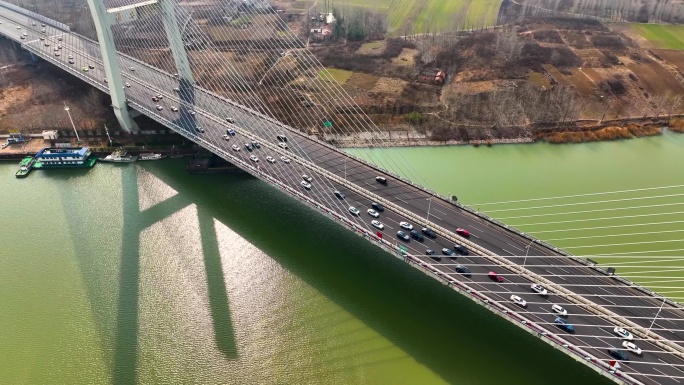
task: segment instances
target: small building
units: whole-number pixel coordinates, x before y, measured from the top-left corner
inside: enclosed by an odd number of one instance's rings
[[[90,148],[85,147],[79,148],[72,147],[68,148],[44,148],[35,155],[36,163],[36,168],[71,168],[92,167],[97,159],[91,154]]]
[[[328,37],[332,36],[332,32],[333,32],[331,24],[328,24],[321,28],[321,35],[324,37]]]
[[[43,139],[48,140],[53,140],[57,139],[59,135],[57,130],[44,130],[42,133],[42,135]]]
[[[418,81],[425,83],[436,85],[443,85],[445,81],[447,76],[446,72],[437,68],[432,69],[426,69],[421,71],[418,76]]]

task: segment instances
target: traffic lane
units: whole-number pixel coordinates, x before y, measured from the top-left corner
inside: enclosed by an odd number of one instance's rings
[[[474,242],[498,254],[508,254],[515,255],[515,249],[524,252],[522,248],[512,244],[513,240],[504,233],[498,234],[498,239],[483,232],[476,220],[464,216],[458,219],[461,223],[455,224],[453,215],[462,214],[458,208],[456,212],[455,206],[447,208],[441,200],[435,199],[430,200],[431,195],[423,194],[415,194],[416,189],[404,184],[398,185],[391,183],[386,186],[375,186],[367,181],[375,181],[375,177],[380,173],[364,165],[364,174],[355,167],[351,173],[348,166],[347,179],[357,184],[371,186],[375,193],[384,197],[393,203],[402,205],[411,211],[427,216],[428,208],[431,213],[429,223],[435,223],[446,228],[462,227],[470,230],[472,234],[470,241]],[[319,158],[322,166],[329,171],[339,174],[340,161],[332,158],[333,154],[328,150],[329,158]],[[446,213],[446,209],[450,209],[451,213]]]
[[[581,286],[573,286],[571,290],[577,294],[584,295],[588,300],[604,306],[617,314],[619,314],[644,327],[650,326],[650,321],[633,317],[642,317],[655,316],[659,303],[654,302],[652,298],[636,297],[645,295],[633,288],[622,285],[617,285],[610,277],[592,275],[588,267],[579,267],[569,266],[560,271],[564,275],[578,275],[564,277],[560,275],[556,275],[547,268],[539,267],[527,267],[536,274],[546,275],[548,279],[558,284],[581,284]],[[675,340],[682,340],[681,333],[665,330],[655,332],[660,335],[667,334],[676,337]],[[620,307],[625,305],[646,306],[647,308],[640,309],[629,307]],[[682,325],[676,329],[684,329],[684,323],[680,318],[678,323]],[[675,322],[670,322],[676,326]],[[594,296],[586,296],[588,294]]]
[[[427,215],[428,209],[431,203],[428,199],[416,199],[412,197],[403,200],[400,193],[394,192],[388,196],[378,191],[374,191],[391,202],[397,204],[402,205],[409,210],[420,215],[425,215],[427,220]],[[465,228],[469,228],[472,232],[472,236],[469,240],[498,254],[509,253],[513,254],[505,248],[512,248],[507,242],[498,242],[484,234],[477,235],[479,228],[473,224],[468,225],[459,225]],[[368,173],[364,175],[347,173],[347,179],[351,182],[362,185],[369,180],[373,181],[377,173]],[[428,227],[432,224],[436,224],[448,228],[452,228],[456,227],[453,222],[441,217],[431,211]],[[329,171],[339,174],[339,169],[332,166],[333,163],[339,166],[338,161],[327,159],[324,163],[325,168]],[[427,222],[421,224],[421,226],[425,226]],[[404,190],[405,194],[411,193]],[[399,187],[392,187],[396,190]],[[386,189],[388,188],[380,187]]]
[[[599,286],[607,283],[603,281],[597,281],[597,276],[560,277],[564,282],[555,281],[561,284],[565,284],[569,283],[577,286],[568,287],[571,291],[583,296],[588,300],[602,306],[611,311],[627,318],[643,327],[648,328],[651,322],[647,319],[634,317],[654,317],[657,310],[656,304],[650,303],[647,298],[625,297],[613,297],[621,295],[631,295],[628,292],[620,291],[622,288],[615,286]],[[651,330],[655,333],[673,340],[682,340],[681,333],[665,329],[666,330]],[[582,268],[576,268],[570,267],[566,272],[570,274],[575,274],[582,275],[588,273]],[[531,271],[538,274],[543,274],[549,270],[541,268],[529,267]],[[626,307],[626,305],[639,306],[652,306],[649,308],[642,308]],[[554,281],[553,277],[547,277],[551,280]]]
[[[548,331],[556,334],[577,346],[587,346],[582,349],[599,358],[608,357],[607,349],[616,344],[610,341],[620,340],[612,333],[610,323],[602,319],[590,316],[585,310],[575,306],[565,306],[570,313],[567,319],[572,323],[576,323],[582,326],[576,326],[576,334],[566,333],[557,328],[553,322],[557,316],[550,311],[551,305],[562,301],[562,298],[551,294],[541,303],[529,302],[545,298],[531,292],[531,295],[524,294],[528,290],[531,283],[518,276],[511,276],[506,285],[502,285],[492,281],[486,276],[487,272],[496,268],[494,265],[486,266],[479,265],[470,267],[473,274],[471,280],[454,271],[451,264],[440,262],[435,262],[426,257],[418,258],[424,263],[430,263],[444,273],[458,280],[466,282],[469,286],[484,293],[494,300],[498,300],[503,305],[511,310],[521,314]],[[511,301],[509,296],[501,291],[518,294],[521,298],[529,300],[527,308],[522,308]],[[627,367],[625,371],[637,374],[636,371]],[[639,370],[644,373],[649,374],[649,370]],[[637,362],[643,358],[633,357]],[[549,315],[535,314],[535,313],[544,313]],[[594,326],[586,326],[593,324],[600,323]],[[654,372],[650,374],[658,374]]]
[[[567,318],[570,323],[575,325],[575,334],[554,331],[555,327],[553,320],[557,317],[548,310],[552,303],[563,303],[563,298],[550,293],[546,301],[535,303],[542,297],[535,294],[523,294],[529,291],[530,282],[517,275],[509,275],[504,281],[515,285],[513,286],[497,284],[484,275],[480,275],[481,287],[484,286],[487,291],[498,291],[502,289],[508,292],[515,293],[528,302],[528,308],[517,310],[524,313],[529,317],[537,319],[541,326],[564,337],[575,340],[574,344],[588,347],[583,349],[596,357],[611,360],[606,350],[612,347],[622,349],[620,338],[615,335],[612,330],[613,326],[609,321],[589,314],[583,309],[576,306],[565,306],[570,313]],[[646,354],[642,357],[629,354],[632,361],[650,363],[656,362],[657,357]],[[498,267],[494,265],[474,267],[471,271],[475,272],[479,269],[481,274],[485,274],[488,270],[495,271]],[[668,354],[663,352],[656,346],[646,342],[642,342],[642,348],[661,351],[661,354]],[[648,367],[645,369],[639,368],[639,372],[650,374],[659,374]],[[509,299],[504,297],[504,301],[510,305],[506,307],[516,306]],[[550,315],[543,317],[530,312],[544,312]],[[669,375],[676,375],[672,370]]]

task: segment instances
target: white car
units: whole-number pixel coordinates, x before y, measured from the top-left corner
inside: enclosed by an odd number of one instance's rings
[[[240,151],[240,147],[234,144],[233,146],[232,144],[232,149],[235,151]]]
[[[413,230],[413,225],[407,222],[400,222],[400,227],[407,230]]]
[[[352,206],[351,205],[348,209],[349,212],[354,215],[357,216],[360,214],[360,210]]]
[[[377,218],[379,217],[379,213],[375,210],[371,209],[369,209],[368,208],[367,213],[373,217]]]
[[[271,156],[267,156],[266,158],[267,162],[271,163],[275,163],[276,161],[276,159]]]
[[[194,110],[191,110],[189,111],[190,115],[194,115],[192,116],[196,115],[196,112]]]
[[[250,157],[250,161],[251,160],[254,162],[258,162],[259,160],[259,158],[255,155],[251,155]]]
[[[201,126],[197,126],[197,130],[201,133],[204,133],[205,131]]]
[[[163,109],[164,108],[160,105],[156,105],[156,109],[159,111],[162,111]]]
[[[622,346],[629,351],[637,355],[641,355],[643,351],[632,342],[628,341],[623,341]]]
[[[171,109],[173,112],[178,112],[178,108],[174,106],[172,106]]]
[[[222,138],[227,141],[230,140],[230,136],[228,134],[224,134],[223,136],[222,134]]]
[[[376,229],[383,230],[384,228],[384,226],[380,221],[376,220],[372,220],[371,222],[372,226],[376,228]]]
[[[278,146],[284,149],[288,149],[288,145],[286,143],[282,142],[281,142],[277,144],[279,145]]]
[[[301,186],[302,186],[306,189],[311,189],[311,184],[305,181],[301,181]]]
[[[135,68],[134,67],[130,67],[130,71],[135,71]]]
[[[614,333],[623,339],[631,341],[634,337],[633,336],[630,332],[623,328],[619,327],[616,326],[614,329]]]
[[[291,161],[288,157],[282,156],[279,158],[285,163],[290,163]]]
[[[180,92],[180,89],[177,87],[176,87],[172,89],[174,90],[172,91],[179,92]]]
[[[560,316],[567,316],[568,313],[566,309],[565,309],[559,305],[555,304],[553,304],[552,307],[552,311],[556,314]]]
[[[132,86],[127,82],[126,81],[125,86],[126,88],[130,88]]]
[[[538,284],[532,284],[531,287],[532,291],[533,291],[540,295],[545,296],[548,294],[548,291],[542,286]]]
[[[312,180],[313,179],[309,176],[305,174],[303,176],[302,174],[302,179],[308,182],[311,182]]]
[[[526,307],[527,304],[525,300],[520,297],[516,295],[511,295],[510,300],[516,304],[522,307]]]

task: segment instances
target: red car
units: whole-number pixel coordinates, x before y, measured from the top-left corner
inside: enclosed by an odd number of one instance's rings
[[[494,281],[497,282],[503,282],[504,280],[504,278],[500,275],[499,275],[495,272],[491,271],[489,272],[488,273],[488,277]]]
[[[457,228],[456,231],[457,234],[468,238],[469,234],[468,230],[461,228]]]

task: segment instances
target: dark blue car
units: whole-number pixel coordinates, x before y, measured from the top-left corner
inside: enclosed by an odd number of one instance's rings
[[[554,320],[554,324],[560,328],[570,333],[574,333],[574,329],[573,325],[569,324],[565,319],[559,317]]]

